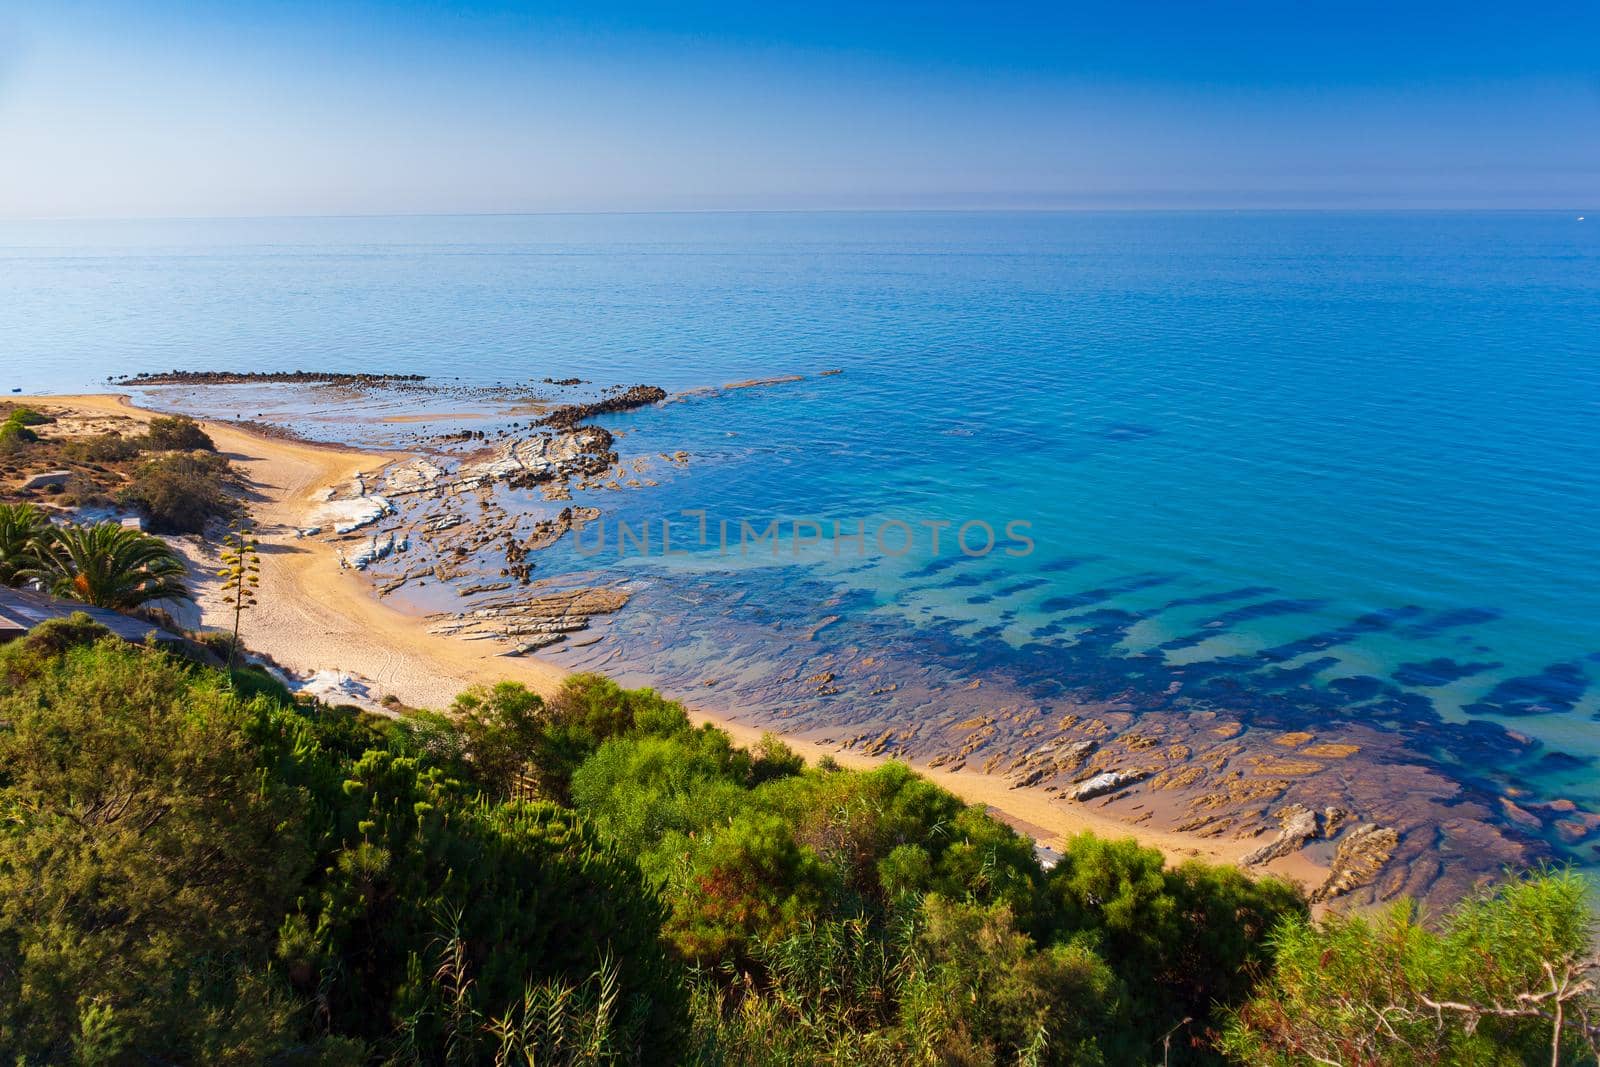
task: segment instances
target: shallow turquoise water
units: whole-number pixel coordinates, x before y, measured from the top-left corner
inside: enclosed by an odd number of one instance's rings
[[[903,557],[812,549],[802,558],[607,560],[782,597],[785,589],[833,589],[845,610],[985,651],[970,668],[1015,649],[1035,675],[1082,665],[1049,657],[1111,611],[1124,614],[1111,652],[1152,652],[1170,663],[1215,662],[1264,691],[1283,666],[1311,666],[1294,684],[1334,688],[1351,705],[1411,697],[1444,722],[1500,721],[1578,759],[1539,763],[1540,792],[1600,799],[1589,757],[1600,755],[1600,574],[1600,225],[1553,213],[588,215],[584,216],[0,224],[0,385],[34,391],[89,388],[111,373],[178,368],[409,371],[484,383],[570,376],[683,389],[790,372],[813,376],[797,384],[723,394],[612,419],[627,452],[689,451],[687,470],[654,469],[659,489],[607,498],[610,516],[637,524],[701,507],[715,519],[909,522],[918,548]],[[965,559],[946,542],[935,558],[924,521],[1029,522],[1032,554]],[[565,548],[545,568],[593,566]],[[692,538],[694,519],[676,518],[675,548]]]

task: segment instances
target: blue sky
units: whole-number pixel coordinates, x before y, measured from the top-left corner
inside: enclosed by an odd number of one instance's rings
[[[1590,208],[1600,187],[1600,4],[1256,3],[859,4],[682,2],[618,4],[203,2],[57,0],[0,13],[0,217],[131,216],[696,209],[1343,206]]]

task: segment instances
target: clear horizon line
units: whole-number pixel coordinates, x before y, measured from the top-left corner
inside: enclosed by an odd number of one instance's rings
[[[55,222],[149,222],[382,219],[684,215],[919,214],[923,215],[978,214],[1367,214],[1433,214],[1584,213],[1600,209],[1572,205],[1554,206],[1496,206],[1482,205],[1359,207],[1330,205],[1319,206],[1211,205],[1116,207],[1090,206],[1043,206],[1021,207],[977,206],[943,207],[785,207],[751,208],[732,207],[676,208],[432,210],[420,211],[219,213],[185,215],[167,214],[0,215],[0,223]]]

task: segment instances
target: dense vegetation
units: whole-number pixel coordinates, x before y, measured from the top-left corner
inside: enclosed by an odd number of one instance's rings
[[[18,406],[9,410],[0,421],[0,449],[8,451],[16,451],[39,440],[39,436],[33,427],[45,424],[51,421],[48,417],[30,408]]]
[[[125,508],[137,511],[156,533],[202,533],[210,521],[238,517],[239,478],[227,460],[216,452],[214,442],[194,420],[184,416],[153,416],[139,434],[41,435],[32,428],[54,422],[53,418],[19,405],[0,412],[0,475],[18,479],[47,470],[66,470],[65,484],[52,484],[33,493],[65,507]]]
[[[1600,1028],[1596,983],[1600,981],[1585,882],[1574,874],[1557,872],[1507,883],[1497,893],[1466,901],[1440,923],[1425,925],[1409,902],[1399,902],[1376,916],[1332,915],[1316,926],[1299,919],[1287,923],[1275,934],[1275,972],[1234,1019],[1223,1045],[1240,1059],[1253,1064],[1327,1063],[1404,1065],[1467,1064],[1596,1063]]]
[[[1148,1064],[1216,1061],[1225,1053],[1252,1064],[1583,1062],[1589,922],[1579,882],[1563,874],[1537,878],[1470,904],[1432,933],[1407,912],[1312,923],[1294,889],[1196,863],[1170,868],[1136,844],[1078,837],[1054,870],[1041,869],[1028,840],[894,763],[866,772],[807,766],[775,739],[744,750],[655,694],[580,675],[548,702],[512,683],[462,695],[449,714],[409,713],[393,720],[296,700],[260,672],[223,673],[109,639],[83,618],[44,626],[0,651],[0,1052],[21,1063],[257,1063]]]

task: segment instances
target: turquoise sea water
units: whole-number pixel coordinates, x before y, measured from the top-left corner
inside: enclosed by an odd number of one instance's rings
[[[683,557],[599,561],[678,583],[708,614],[638,632],[622,661],[639,676],[677,679],[714,626],[739,624],[780,644],[828,614],[893,630],[897,654],[925,654],[975,676],[1002,662],[1018,685],[1139,685],[1114,663],[1200,664],[1251,702],[1291,688],[1344,715],[1381,724],[1425,724],[1438,758],[1472,777],[1600,802],[1600,570],[1600,222],[1552,213],[729,214],[0,224],[0,386],[35,391],[95,388],[108,374],[172,368],[402,370],[482,384],[567,376],[686,389],[794,372],[805,381],[666,405],[609,420],[627,454],[688,451],[688,467],[652,469],[659,488],[607,498],[608,516],[640,523],[674,517],[674,547],[696,548],[690,508],[760,528],[773,519],[910,524],[916,547],[904,556],[819,549],[729,560],[703,548]],[[1027,522],[1032,553],[965,558],[949,540],[964,521]],[[1501,761],[1489,722],[1537,740],[1525,759]],[[566,546],[550,554],[546,572],[596,566]],[[937,556],[923,522],[951,521]]]

